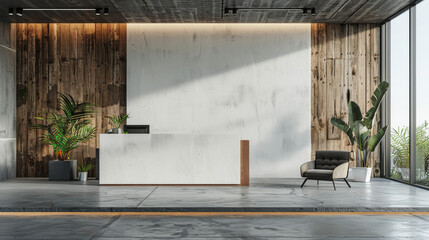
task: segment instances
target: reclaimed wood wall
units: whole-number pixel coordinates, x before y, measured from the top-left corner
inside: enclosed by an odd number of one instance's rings
[[[379,25],[371,24],[312,24],[311,41],[311,68],[312,75],[311,79],[312,89],[312,129],[311,133],[312,159],[316,150],[353,150],[345,134],[333,126],[330,122],[331,117],[339,117],[347,122],[348,102],[353,101],[357,102],[361,108],[362,112],[366,112],[371,106],[370,99],[380,80],[380,30]],[[373,176],[380,176],[380,147],[372,154]],[[376,119],[376,126],[374,130],[378,129],[380,122],[380,116],[378,113]],[[352,166],[356,165],[353,153]]]
[[[126,113],[126,24],[16,24],[17,55],[17,72],[16,76],[17,96],[17,177],[48,177],[48,161],[54,159],[52,149],[37,138],[42,135],[40,130],[30,129],[30,125],[36,122],[34,116],[39,116],[45,111],[59,111],[57,100],[59,92],[70,93],[77,101],[87,101],[97,104],[98,109],[94,122],[100,134],[109,128],[107,120],[102,116],[122,113]],[[98,145],[98,135],[95,139],[72,152],[71,158],[91,162],[95,161],[95,150]]]

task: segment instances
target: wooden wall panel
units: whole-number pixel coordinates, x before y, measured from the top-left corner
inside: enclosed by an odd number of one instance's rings
[[[59,92],[70,93],[77,101],[88,101],[94,103],[98,106],[94,122],[100,134],[109,128],[107,120],[103,116],[107,114],[117,114],[126,112],[126,24],[16,24],[17,55],[17,177],[46,177],[48,173],[48,161],[54,159],[52,149],[47,145],[40,142],[38,138],[41,134],[41,130],[35,130],[28,128],[35,122],[33,117],[47,111],[59,111],[57,100]],[[91,162],[95,162],[95,149],[98,145],[98,137],[72,152],[71,158]]]
[[[349,150],[355,152],[351,147],[347,137],[330,123],[331,117],[339,117],[347,122],[348,101],[356,101],[365,113],[371,106],[370,98],[380,80],[380,32],[379,25],[371,24],[312,24],[311,37],[311,64],[312,78],[311,82],[312,106],[312,129],[311,133],[312,151],[312,160],[316,150]],[[374,169],[373,176],[380,176],[380,151],[378,147],[371,158]],[[375,131],[380,127],[380,117],[377,113]],[[353,153],[352,165],[355,165],[355,157]]]

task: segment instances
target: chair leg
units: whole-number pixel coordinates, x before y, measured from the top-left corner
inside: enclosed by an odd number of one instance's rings
[[[317,180],[317,184],[319,187],[319,180]]]
[[[345,177],[344,180],[348,186],[350,189],[351,187],[347,180],[346,179]]]
[[[307,177],[302,184],[301,187],[302,188],[308,179]]]
[[[336,189],[336,188],[334,180],[332,180],[333,185],[334,189],[335,191]]]

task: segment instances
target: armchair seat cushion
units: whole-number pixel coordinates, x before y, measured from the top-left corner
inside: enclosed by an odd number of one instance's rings
[[[311,179],[329,180],[333,180],[332,179],[333,170],[323,169],[309,169],[303,173],[303,177],[305,177]]]

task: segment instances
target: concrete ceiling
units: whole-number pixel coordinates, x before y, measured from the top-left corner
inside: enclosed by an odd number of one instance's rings
[[[229,23],[308,23],[312,22],[347,23],[380,23],[386,20],[409,5],[419,1],[413,0],[1,0],[0,11],[0,18],[8,22],[59,23],[113,22],[118,23],[206,23],[210,22]],[[95,16],[94,11],[24,11],[23,17],[15,16],[8,16],[9,7],[34,8],[87,8],[108,7],[110,11],[109,16]],[[316,9],[316,16],[304,16],[301,10],[275,10],[255,9],[239,10],[236,15],[229,16],[224,14],[224,7],[251,8],[302,8],[307,7]]]

